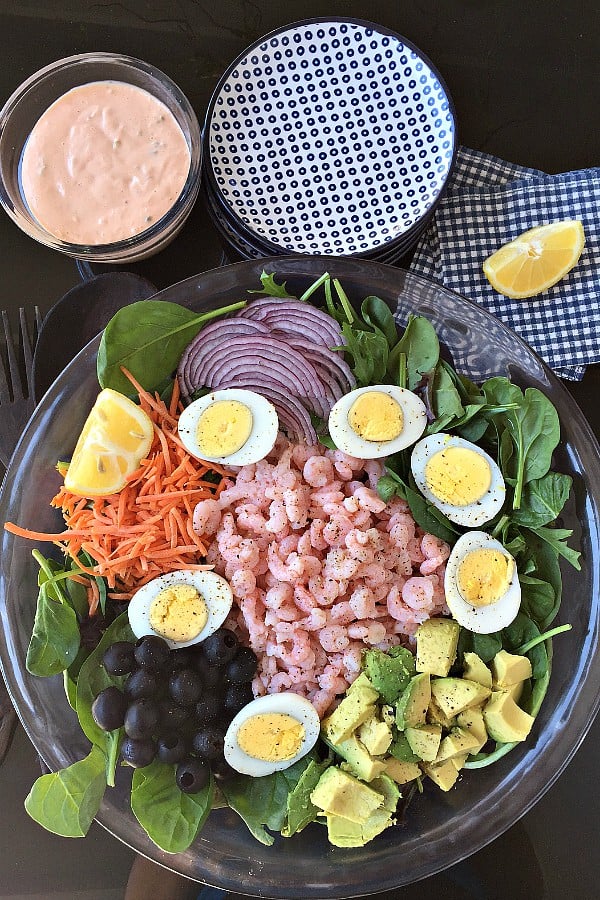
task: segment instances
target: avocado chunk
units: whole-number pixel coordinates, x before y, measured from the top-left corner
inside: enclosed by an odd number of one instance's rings
[[[363,659],[364,670],[372,685],[378,692],[383,700],[389,704],[395,703],[415,672],[415,663],[413,655],[410,650],[401,646],[394,646],[387,652],[374,648],[365,652]]]
[[[397,702],[396,707],[396,726],[401,730],[408,726],[415,726],[425,723],[427,710],[431,699],[431,682],[429,673],[420,673],[413,677]]]
[[[532,673],[532,666],[530,660],[525,656],[511,654],[504,650],[500,650],[494,657],[491,664],[493,679],[493,685],[494,689],[503,690],[512,685],[517,684],[531,677]]]
[[[455,718],[448,717],[441,709],[438,705],[433,695],[427,710],[426,721],[431,724],[438,724],[448,730],[455,724]]]
[[[370,754],[375,756],[385,754],[389,747],[392,741],[392,732],[390,727],[386,722],[374,715],[369,718],[359,727],[357,735],[358,739],[362,742]]]
[[[402,761],[393,757],[387,757],[385,761],[385,773],[398,784],[404,784],[416,779],[421,775],[421,771],[419,767],[416,763]]]
[[[405,730],[405,734],[410,747],[414,754],[424,761],[428,762],[432,762],[436,759],[440,746],[442,731],[441,725],[437,724],[426,724],[414,727],[408,726]]]
[[[529,734],[534,721],[533,717],[520,708],[514,701],[509,693],[504,691],[493,692],[483,711],[483,715],[487,731],[490,737],[499,742],[516,742],[525,740]]]
[[[477,654],[469,651],[464,653],[463,678],[479,683],[490,689],[492,688],[492,674],[489,668]]]
[[[431,687],[432,695],[438,705],[450,719],[464,710],[479,705],[488,698],[491,692],[488,688],[476,682],[462,678],[452,677],[446,677],[433,680]]]
[[[371,787],[376,790],[384,796],[383,808],[392,813],[396,812],[397,805],[401,795],[395,782],[387,774],[383,774],[372,783]]]
[[[337,767],[331,765],[322,775],[310,796],[311,801],[317,808],[322,810],[328,815],[340,816],[358,824],[365,824],[372,813],[383,805],[384,799],[383,795]]]
[[[465,753],[455,757],[451,757],[451,762],[458,772],[463,768],[468,758],[469,754]]]
[[[418,762],[419,758],[412,751],[404,732],[396,732],[395,736],[389,749],[389,755],[392,756],[402,762]]]
[[[526,682],[522,681],[515,684],[508,686],[502,689],[509,693],[513,700],[518,704],[521,698],[525,684]]]
[[[380,808],[373,811],[364,823],[356,823],[340,816],[328,814],[326,818],[329,842],[334,846],[343,848],[362,847],[394,823],[390,813],[386,808]]]
[[[375,713],[375,703],[378,698],[378,694],[364,674],[362,673],[349,688],[345,696],[339,705],[329,717],[322,723],[322,727],[325,739],[335,746],[350,737],[358,727]]]
[[[456,727],[442,740],[434,763],[438,764],[472,752],[476,752],[480,749],[478,739],[472,735],[469,731]]]
[[[462,729],[469,732],[477,741],[477,748],[469,751],[471,754],[478,753],[487,742],[488,736],[481,708],[475,707],[475,708],[464,710],[456,717],[456,724]]]
[[[443,791],[449,791],[454,785],[458,777],[459,772],[450,759],[439,764],[424,764],[423,769],[429,778]]]
[[[383,761],[373,759],[367,749],[357,737],[355,733],[346,739],[332,746],[336,753],[344,759],[345,763],[342,764],[342,768],[363,781],[369,782],[383,772],[385,768]]]
[[[460,625],[452,619],[442,618],[430,618],[418,626],[416,633],[417,652],[416,657],[416,672],[426,672],[431,675],[447,676],[455,660],[460,629]]]

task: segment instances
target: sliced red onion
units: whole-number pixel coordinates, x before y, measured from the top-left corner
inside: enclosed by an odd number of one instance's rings
[[[337,322],[328,314],[306,303],[276,298],[263,298],[252,302],[235,317],[258,320],[291,334],[297,334],[302,337],[306,337],[308,327],[318,336],[315,342],[327,347],[338,346],[345,342]]]

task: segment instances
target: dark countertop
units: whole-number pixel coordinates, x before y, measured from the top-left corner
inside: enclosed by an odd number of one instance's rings
[[[104,49],[140,57],[160,67],[181,86],[201,120],[217,77],[244,47],[272,28],[305,17],[331,14],[363,16],[401,32],[427,54],[441,72],[455,101],[461,143],[551,173],[598,165],[600,140],[595,114],[600,105],[600,18],[595,0],[566,4],[504,0],[443,0],[405,4],[375,0],[370,3],[306,0],[302,3],[224,0],[214,6],[190,0],[126,0],[119,2],[0,0],[0,29],[4,40],[0,70],[0,106],[25,77],[49,62],[79,52]],[[511,898],[515,900],[587,900],[599,896],[600,858],[596,836],[600,805],[600,780],[596,777],[600,726],[599,719],[561,778],[524,818],[497,841],[446,873],[385,896],[415,900],[451,900]],[[0,775],[0,898],[115,900],[123,896],[135,854],[96,825],[84,841],[70,841],[47,834],[27,818],[21,802],[40,771],[36,755],[20,727]],[[0,270],[2,274],[2,307],[14,313],[19,306],[38,304],[44,312],[79,279],[73,262],[30,241],[4,214],[0,216]],[[221,263],[221,248],[200,203],[172,247],[133,269],[161,287]],[[567,385],[596,432],[600,434],[600,365],[589,369],[582,383]],[[170,880],[152,865],[147,888],[136,897],[197,897],[200,886]]]

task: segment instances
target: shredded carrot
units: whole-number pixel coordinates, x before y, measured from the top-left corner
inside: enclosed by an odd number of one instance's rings
[[[227,472],[219,466],[194,459],[184,448],[177,434],[177,418],[182,408],[176,382],[169,406],[158,396],[145,391],[127,369],[121,368],[138,393],[141,407],[147,412],[154,424],[154,439],[149,453],[119,493],[105,497],[81,498],[62,487],[50,503],[61,510],[66,529],[55,534],[33,531],[8,522],[4,526],[11,534],[39,541],[49,541],[59,544],[67,555],[76,560],[82,573],[106,578],[109,598],[121,601],[129,599],[137,588],[161,574],[185,568],[201,569],[213,568],[198,561],[207,553],[202,537],[194,532],[191,521],[194,507],[199,500],[217,497],[227,483]],[[91,616],[97,610],[99,602],[98,588],[92,577],[88,586],[88,599]],[[82,565],[78,557],[83,550],[97,563],[91,568]],[[217,483],[205,477],[209,474],[221,476]]]

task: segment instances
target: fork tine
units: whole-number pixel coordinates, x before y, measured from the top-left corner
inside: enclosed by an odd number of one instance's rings
[[[30,335],[27,320],[25,308],[19,308],[19,314],[21,341],[27,386],[27,397],[33,397],[33,348],[34,344]]]
[[[5,384],[3,381],[3,387],[1,399],[3,403],[12,401],[15,399],[22,399],[22,389],[20,377],[8,315],[6,310],[2,310],[2,319],[8,366],[8,373],[5,373]]]

